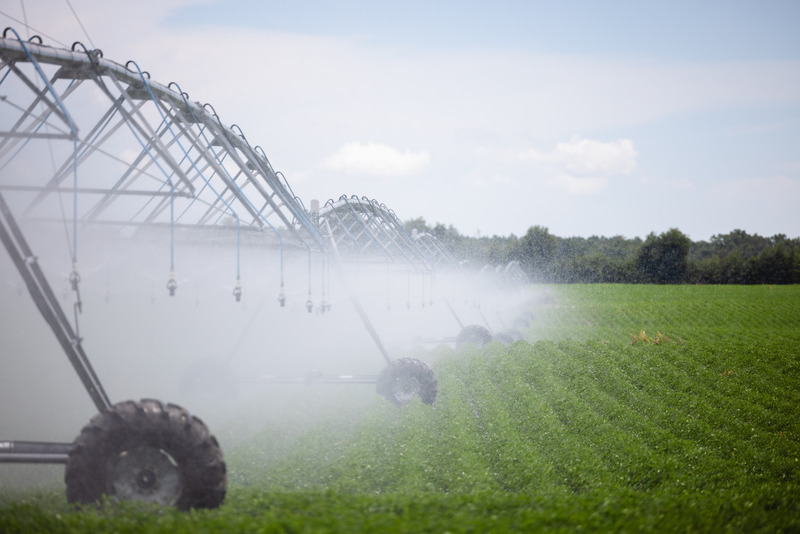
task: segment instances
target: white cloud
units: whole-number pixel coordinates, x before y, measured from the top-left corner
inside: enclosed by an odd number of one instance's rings
[[[608,188],[608,177],[630,174],[635,169],[637,153],[630,139],[622,139],[612,142],[603,142],[574,136],[570,141],[558,143],[552,151],[546,152],[535,149],[529,149],[517,154],[517,158],[532,165],[535,172],[545,176],[551,183],[572,194],[597,194]]]
[[[630,174],[635,168],[637,155],[631,140],[623,139],[608,143],[587,139],[583,139],[575,136],[568,142],[558,143],[555,149],[547,154],[532,148],[519,154],[520,159],[542,165],[550,165],[560,167],[572,175],[581,176],[608,176],[624,174]]]
[[[364,175],[380,177],[391,177],[411,175],[418,173],[428,166],[430,159],[427,151],[414,152],[409,150],[401,151],[393,147],[383,144],[370,142],[363,144],[356,141],[347,143],[323,161],[321,166],[325,170],[352,175]]]

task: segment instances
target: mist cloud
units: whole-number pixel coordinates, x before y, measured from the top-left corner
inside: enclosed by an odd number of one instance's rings
[[[372,142],[363,144],[357,141],[347,143],[323,161],[322,168],[329,171],[339,172],[350,175],[365,175],[381,177],[393,177],[411,175],[418,173],[428,166],[430,159],[427,151],[414,152],[409,150],[402,151],[390,146]]]

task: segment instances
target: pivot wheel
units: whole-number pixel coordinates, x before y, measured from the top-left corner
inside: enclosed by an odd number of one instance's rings
[[[456,338],[456,347],[466,344],[472,344],[480,348],[491,341],[492,341],[492,334],[486,327],[479,325],[468,325],[461,330]]]
[[[226,469],[221,450],[216,440],[202,421],[179,406],[149,399],[138,402],[127,401],[116,404],[93,418],[76,439],[69,454],[65,475],[68,502],[78,504],[100,503],[104,495],[119,500],[131,500],[167,506],[173,505],[182,510],[193,508],[216,508],[222,503],[226,490]]]
[[[377,393],[385,397],[392,402],[398,405],[403,405],[412,401],[415,397],[419,397],[422,402],[428,404],[433,404],[436,398],[438,390],[438,383],[432,370],[423,362],[414,358],[401,358],[391,362],[379,375],[376,388]]]
[[[519,340],[524,339],[524,336],[517,330],[514,329],[498,333],[495,334],[492,339],[501,343],[505,345],[509,345]]]

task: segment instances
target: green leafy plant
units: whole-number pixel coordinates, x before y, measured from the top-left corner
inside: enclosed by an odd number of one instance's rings
[[[221,509],[180,513],[169,508],[155,512],[125,505],[78,511],[68,507],[60,490],[28,492],[3,486],[0,495],[0,532],[394,532],[633,531],[792,531],[800,529],[800,364],[793,343],[800,320],[800,287],[590,286],[550,287],[555,304],[538,310],[526,341],[506,346],[494,342],[479,350],[438,349],[428,355],[440,385],[434,407],[415,401],[400,408],[378,398],[370,388],[266,388],[243,409],[243,419],[219,430],[229,469],[229,492]],[[253,426],[248,414],[270,406],[282,406],[244,437],[239,428]],[[638,330],[635,343],[627,343],[626,334]],[[658,334],[663,324],[669,329],[670,337]]]

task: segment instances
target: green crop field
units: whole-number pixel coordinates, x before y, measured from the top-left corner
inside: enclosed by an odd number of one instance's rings
[[[228,495],[222,508],[184,513],[123,504],[74,511],[66,504],[62,488],[6,491],[0,494],[0,532],[353,532],[664,531],[800,532],[800,286],[689,286],[571,285],[535,288],[543,294],[531,306],[535,317],[522,342],[453,349],[441,346],[415,355],[431,363],[439,381],[439,395],[433,408],[416,401],[400,409],[377,397],[369,386],[302,388],[299,393],[280,386],[251,399],[242,414],[279,407],[258,426],[245,416],[214,429],[226,449],[229,477]]]

